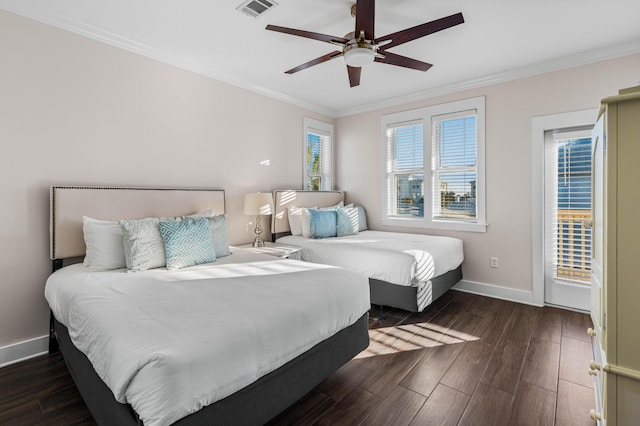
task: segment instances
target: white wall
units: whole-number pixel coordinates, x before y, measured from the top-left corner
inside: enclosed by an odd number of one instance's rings
[[[253,219],[242,214],[244,193],[282,188],[300,188],[302,184],[302,124],[304,115],[331,122],[328,118],[287,104],[4,12],[0,12],[0,259],[0,361],[2,365],[2,348],[47,334],[49,309],[43,296],[44,285],[50,270],[48,247],[48,191],[51,184],[107,184],[206,187],[226,189],[231,243],[251,242],[253,226],[248,223]],[[270,166],[259,165],[263,160],[270,160]]]
[[[619,88],[637,85],[640,81],[640,54],[467,91],[414,103],[338,119],[336,127],[337,186],[346,191],[349,201],[361,204],[366,208],[369,225],[372,229],[451,235],[464,240],[465,260],[463,264],[463,273],[469,289],[484,291],[525,301],[532,291],[532,210],[540,207],[532,205],[532,188],[531,143],[532,117],[598,107],[601,98],[615,94]],[[381,115],[481,95],[486,96],[486,166],[487,220],[489,225],[486,233],[443,232],[384,227],[380,222],[381,217],[383,164],[380,129]],[[489,268],[489,256],[498,256],[500,261],[499,269]],[[480,285],[474,283],[495,285],[500,288]]]

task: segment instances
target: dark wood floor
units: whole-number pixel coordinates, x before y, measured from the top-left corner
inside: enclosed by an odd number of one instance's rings
[[[413,314],[395,309],[386,311],[384,321],[370,320],[371,343],[369,348],[332,375],[297,403],[272,421],[271,425],[301,424],[399,425],[594,425],[587,414],[594,405],[593,382],[587,373],[591,352],[591,342],[585,331],[591,324],[588,315],[552,308],[538,308],[454,291],[450,291],[421,313]],[[0,425],[89,425],[94,423],[75,388],[60,355],[41,357],[0,369]]]

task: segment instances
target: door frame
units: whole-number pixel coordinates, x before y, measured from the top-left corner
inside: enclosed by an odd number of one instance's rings
[[[561,129],[595,125],[597,118],[598,109],[583,110],[549,115],[534,117],[532,121],[532,210],[532,303],[539,306],[545,306],[544,241],[544,215],[545,207],[544,180],[545,160],[544,156],[545,150],[545,132]]]

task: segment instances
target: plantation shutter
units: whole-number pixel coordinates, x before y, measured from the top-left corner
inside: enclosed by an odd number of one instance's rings
[[[432,164],[433,180],[432,219],[458,220],[470,222],[476,222],[477,213],[476,198],[477,172],[477,118],[476,109],[437,116],[432,117]]]

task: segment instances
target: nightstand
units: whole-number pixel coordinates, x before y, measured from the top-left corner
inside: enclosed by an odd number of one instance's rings
[[[252,244],[239,245],[237,247],[241,248],[257,253],[265,254],[277,257],[284,258],[299,260],[301,248],[299,247],[268,242],[264,242],[264,247],[253,247]]]

